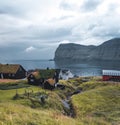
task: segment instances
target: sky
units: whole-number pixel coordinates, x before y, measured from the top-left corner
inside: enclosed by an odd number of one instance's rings
[[[62,43],[75,43],[85,45],[99,45],[105,41],[113,38],[120,37],[120,0],[2,0],[0,2],[0,60],[13,59],[49,59],[54,58],[54,54],[57,47]]]

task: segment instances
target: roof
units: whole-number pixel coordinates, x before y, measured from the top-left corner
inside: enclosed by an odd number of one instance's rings
[[[15,74],[21,66],[22,65],[16,64],[0,64],[0,73],[10,73]]]
[[[53,77],[55,73],[55,69],[48,69],[50,70],[44,69],[40,69],[39,71],[41,79],[42,78],[48,79]]]
[[[50,85],[54,86],[55,82],[55,80],[51,78],[47,80],[46,80]]]
[[[53,78],[55,74],[56,70],[59,74],[59,69],[38,69],[38,70],[31,72],[28,76],[28,78],[31,74],[37,79],[43,78],[46,79]]]
[[[36,79],[40,79],[40,75],[38,71],[35,71],[31,73],[27,76],[30,77],[32,74]]]
[[[107,75],[112,76],[110,75],[115,76],[120,76],[120,71],[116,70],[103,70],[102,73],[103,75]]]

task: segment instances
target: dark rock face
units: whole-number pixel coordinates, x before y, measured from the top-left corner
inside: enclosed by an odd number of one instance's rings
[[[71,44],[60,44],[55,53],[55,61],[64,60],[120,60],[120,38],[116,38],[105,42],[102,44],[98,46],[85,46],[77,44],[69,43]]]
[[[74,60],[81,59],[85,59],[89,56],[89,52],[93,50],[95,47],[96,46],[85,46],[77,44],[71,44],[73,43],[69,44],[61,44],[57,49],[55,53],[55,60],[68,59]]]

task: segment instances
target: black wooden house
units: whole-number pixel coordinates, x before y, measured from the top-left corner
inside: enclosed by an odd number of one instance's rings
[[[3,79],[22,79],[26,77],[27,73],[26,71],[21,65],[17,64],[0,64],[0,78]]]

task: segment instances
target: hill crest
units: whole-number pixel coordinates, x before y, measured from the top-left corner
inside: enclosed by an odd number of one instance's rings
[[[71,43],[65,44],[60,44],[58,48],[56,49],[55,54],[55,58],[54,56],[55,61],[62,60],[60,59],[65,60],[120,60],[120,38],[116,38],[106,41],[102,44],[98,46],[91,45],[87,46],[78,44]]]

